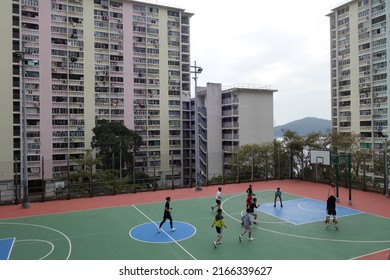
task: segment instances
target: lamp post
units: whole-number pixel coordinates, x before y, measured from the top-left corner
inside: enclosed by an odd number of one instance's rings
[[[384,149],[384,194],[387,196],[385,197],[389,197],[388,188],[388,165],[387,148],[387,143],[388,133],[386,129],[384,129],[383,131],[382,129],[382,134],[385,138]]]
[[[199,146],[198,115],[198,106],[197,85],[197,79],[198,79],[197,75],[201,73],[202,73],[203,69],[200,67],[196,65],[196,61],[194,61],[194,65],[190,67],[194,70],[190,72],[194,74],[195,88],[194,103],[195,111],[194,109],[195,119],[195,182],[196,186],[195,190],[200,191],[202,190],[200,183],[199,177],[201,176],[199,162]]]
[[[28,198],[28,183],[27,160],[27,125],[26,106],[25,83],[25,62],[27,61],[25,58],[24,45],[22,51],[14,52],[15,57],[18,58],[21,63],[22,77],[21,82],[22,80],[22,88],[21,92],[22,102],[22,156],[22,183],[23,191],[22,208],[30,208],[30,204]]]

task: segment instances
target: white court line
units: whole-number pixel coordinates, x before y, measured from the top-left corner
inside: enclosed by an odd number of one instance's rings
[[[68,255],[67,256],[65,260],[68,260],[70,257],[72,249],[72,244],[69,238],[62,232],[53,228],[41,225],[25,223],[20,223],[4,222],[0,222],[0,225],[8,224],[11,225],[18,225],[29,226],[33,226],[50,230],[54,231],[65,237],[66,241],[67,240],[69,247]]]
[[[257,226],[253,226],[255,228],[272,233],[297,238],[312,240],[325,241],[335,242],[356,243],[390,243],[390,240],[352,240],[338,239],[322,238],[305,236],[301,235],[291,234],[284,232],[283,232],[272,230]],[[223,208],[223,204],[228,201],[232,198],[234,198],[244,194],[237,194],[239,195],[232,196],[228,198],[221,203],[221,208]],[[235,218],[228,213],[224,211],[223,212],[232,219],[237,221],[237,222],[241,223],[241,220]]]
[[[46,240],[36,239],[27,239],[25,240],[17,240],[16,242],[20,243],[21,242],[40,242],[49,244],[51,247],[51,249],[49,253],[48,253],[44,256],[38,259],[41,260],[42,260],[49,256],[54,250],[54,245],[53,243]]]
[[[194,260],[198,260],[191,254],[181,245],[165,231],[162,229],[161,229],[163,233],[167,235],[170,239],[184,251]],[[141,214],[151,222],[154,223],[158,228],[158,225],[149,217],[134,205],[131,206],[134,208]]]

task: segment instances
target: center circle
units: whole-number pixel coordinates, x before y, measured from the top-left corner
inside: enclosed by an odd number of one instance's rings
[[[159,232],[157,228],[160,222],[161,221],[152,222],[141,224],[132,228],[129,232],[130,237],[136,240],[141,242],[156,243],[170,243],[184,240],[192,237],[196,233],[196,229],[193,225],[183,222],[175,221],[173,225],[175,229],[174,231],[171,231],[169,224],[169,222],[164,224]]]

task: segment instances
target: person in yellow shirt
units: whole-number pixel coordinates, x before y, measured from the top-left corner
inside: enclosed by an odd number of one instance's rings
[[[221,240],[223,236],[223,227],[227,228],[224,221],[224,217],[222,215],[222,209],[219,208],[211,226],[213,228],[215,224],[215,226],[217,234],[217,239],[214,241],[213,242],[214,247],[217,248],[217,245],[219,245],[222,243]]]

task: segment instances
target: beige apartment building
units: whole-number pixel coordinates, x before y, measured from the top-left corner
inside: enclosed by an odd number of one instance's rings
[[[345,133],[355,132],[361,137],[360,148],[381,153],[387,135],[389,120],[389,72],[387,55],[390,49],[388,24],[389,22],[390,0],[355,0],[345,2],[336,7],[328,14],[330,21],[331,74],[332,125],[334,131]]]

